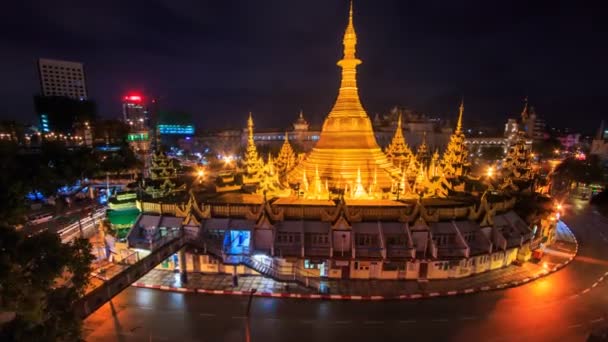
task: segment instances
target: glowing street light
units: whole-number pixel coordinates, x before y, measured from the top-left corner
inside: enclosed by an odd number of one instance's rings
[[[201,184],[205,176],[205,170],[201,168],[199,168],[196,172],[197,180],[198,178],[198,183]]]
[[[230,166],[231,165],[234,158],[232,155],[227,155],[229,156],[224,156],[223,159],[224,163],[226,166]]]
[[[486,175],[488,178],[492,178],[494,174],[494,168],[491,166],[489,166],[486,171]]]

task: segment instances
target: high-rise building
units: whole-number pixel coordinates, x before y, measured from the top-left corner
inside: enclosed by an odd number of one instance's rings
[[[38,70],[40,85],[40,93],[34,97],[34,105],[39,121],[39,128],[42,133],[57,133],[69,136],[81,127],[87,126],[95,120],[96,114],[96,104],[92,101],[88,100],[88,96],[85,78],[84,68],[82,63],[41,58],[38,61]]]
[[[92,123],[96,120],[96,104],[90,100],[83,100],[71,98],[64,96],[34,96],[34,104],[36,113],[39,119],[39,128],[42,133],[48,133],[52,132],[68,134],[73,132],[76,125],[83,124],[87,122]]]
[[[38,69],[42,96],[62,96],[74,99],[87,100],[87,90],[83,65],[82,63],[48,59],[40,58],[38,61]]]
[[[148,110],[145,104],[143,96],[136,94],[131,94],[123,97],[123,120],[129,127],[129,132],[127,136],[127,140],[132,149],[137,152],[145,154],[149,151],[151,142],[150,135]]]
[[[140,95],[131,94],[124,97],[123,100],[123,119],[126,124],[130,126],[132,131],[142,131],[147,129],[149,120],[148,115],[148,111],[145,105],[143,97]]]

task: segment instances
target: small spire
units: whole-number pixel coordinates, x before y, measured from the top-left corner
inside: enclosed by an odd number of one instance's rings
[[[288,132],[286,130],[284,137],[284,141],[287,143],[289,140]]]
[[[299,114],[299,119],[303,119],[302,120],[304,119],[303,115],[303,111],[301,108]]]
[[[402,130],[402,115],[400,111],[398,117],[397,129],[398,131]]]
[[[456,128],[456,133],[460,133],[462,129],[462,121],[464,109],[464,101],[462,98],[461,103],[459,109],[459,115]]]
[[[253,126],[252,112],[249,112],[248,120],[247,122],[248,128],[252,128]]]
[[[353,22],[353,5],[352,0],[350,4],[349,15],[349,19],[347,27],[344,36],[343,40],[344,50],[344,56],[343,60],[353,60],[356,65],[361,63],[355,56],[357,40],[356,34]]]

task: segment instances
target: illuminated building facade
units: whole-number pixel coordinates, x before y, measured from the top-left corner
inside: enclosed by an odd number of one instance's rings
[[[131,94],[123,97],[123,119],[129,128],[129,132],[127,136],[127,141],[132,150],[141,153],[145,153],[150,150],[151,140],[150,135],[148,111],[143,96],[136,94]]]
[[[146,130],[148,129],[148,112],[146,107],[142,96],[133,94],[134,95],[128,95],[123,97],[123,119],[126,124],[130,126],[132,131],[136,132]]]
[[[87,100],[87,90],[83,63],[58,60],[40,58],[38,61],[38,70],[42,96],[58,96],[67,97],[72,99],[83,100]]]
[[[83,63],[40,58],[38,62],[38,73],[40,85],[40,93],[34,97],[34,107],[39,120],[39,128],[41,133],[51,139],[64,137],[67,142],[77,144],[78,137],[84,141],[84,135],[77,131],[86,123],[92,124],[96,117],[96,104],[92,101],[88,100],[88,96]]]

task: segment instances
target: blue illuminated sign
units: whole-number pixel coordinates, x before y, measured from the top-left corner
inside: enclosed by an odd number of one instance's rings
[[[158,125],[159,134],[176,135],[193,135],[195,131],[194,126],[192,125],[176,125],[162,124]]]

